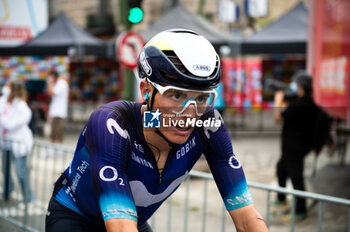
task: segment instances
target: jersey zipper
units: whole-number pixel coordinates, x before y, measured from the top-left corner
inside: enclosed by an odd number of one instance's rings
[[[162,172],[159,172],[158,167],[156,160],[156,159],[153,154],[151,149],[150,148],[146,142],[145,144],[145,148],[146,146],[152,156],[150,157],[152,165],[154,166],[156,171],[157,171],[158,175],[158,183],[161,184],[163,179],[163,174],[169,161],[171,155],[172,156],[174,152],[174,150],[177,148],[173,147],[171,148],[168,154],[168,156],[163,169]]]
[[[169,152],[164,166],[161,172],[160,172],[158,168],[159,179],[159,184],[163,183],[162,182],[164,172],[166,169],[167,165],[169,161],[170,158],[171,160],[171,156],[172,156],[175,149],[176,148],[172,147]],[[158,167],[157,164],[156,162],[156,166]]]
[[[162,180],[162,173],[159,172],[159,184],[161,184]]]

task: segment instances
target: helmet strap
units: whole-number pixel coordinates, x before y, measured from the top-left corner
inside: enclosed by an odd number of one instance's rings
[[[145,104],[147,105],[147,111],[151,111],[153,108],[154,101],[155,95],[158,91],[157,90],[155,87],[153,90],[151,100],[149,105],[149,99],[148,94],[144,102],[142,103]]]
[[[156,88],[154,88],[152,93],[151,102],[150,110],[152,110],[153,109],[154,101],[155,96],[157,92],[158,92]]]
[[[155,130],[155,133],[159,135],[161,137],[168,143],[170,147],[173,147],[177,145],[178,144],[173,143],[166,138],[162,132],[161,134],[161,132],[157,127]]]
[[[150,105],[149,103],[149,99],[148,99],[145,101],[147,105],[147,110],[149,111],[153,109],[154,101],[155,96],[158,91],[155,87],[153,90]],[[167,139],[161,131],[160,132],[158,128],[156,128],[155,131],[155,133],[159,135],[162,138],[168,143],[170,147],[173,147],[177,145],[178,144],[173,143]]]

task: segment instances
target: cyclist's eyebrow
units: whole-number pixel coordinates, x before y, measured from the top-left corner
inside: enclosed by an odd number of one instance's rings
[[[167,92],[174,94],[174,93],[178,94],[182,94],[187,96],[188,95],[184,92],[180,90],[172,89],[168,90]]]
[[[209,93],[203,93],[199,95],[195,98],[202,97],[209,97]]]

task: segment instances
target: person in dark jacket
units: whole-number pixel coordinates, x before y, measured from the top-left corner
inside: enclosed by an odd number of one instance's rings
[[[291,179],[294,188],[298,190],[305,190],[303,175],[304,158],[312,148],[313,140],[313,133],[314,123],[317,112],[317,107],[312,98],[312,77],[304,71],[299,71],[293,76],[290,88],[297,96],[297,98],[286,106],[284,104],[284,91],[277,91],[275,94],[275,99],[274,117],[276,122],[283,122],[282,129],[281,144],[282,154],[277,164],[277,174],[279,186],[284,187],[286,186],[287,177]],[[304,198],[296,198],[296,212],[297,220],[302,220],[306,218],[307,213],[306,206],[306,202]],[[278,203],[285,204],[286,202],[286,196],[283,194],[278,194]]]

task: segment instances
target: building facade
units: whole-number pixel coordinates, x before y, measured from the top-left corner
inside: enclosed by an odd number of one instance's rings
[[[200,2],[202,1],[203,5],[203,16],[212,22],[218,29],[225,30],[236,31],[245,35],[249,34],[275,20],[282,15],[287,12],[300,1],[308,2],[305,0],[269,0],[269,11],[268,16],[252,20],[248,18],[244,12],[244,0],[233,0],[240,6],[240,16],[238,21],[234,23],[230,23],[226,24],[220,21],[218,15],[218,5],[221,0],[142,0],[142,8],[144,12],[144,17],[141,23],[133,25],[133,30],[138,31],[145,30],[153,23],[159,19],[169,10],[173,7],[175,3],[184,5],[190,12],[199,13]],[[70,18],[79,26],[102,38],[105,36],[110,37],[116,33],[124,30],[121,18],[121,8],[124,1],[125,6],[129,0],[50,0],[49,8],[50,16],[53,17],[60,12],[64,12]],[[104,32],[95,29],[96,25],[105,28]],[[114,30],[110,29],[114,26]]]

